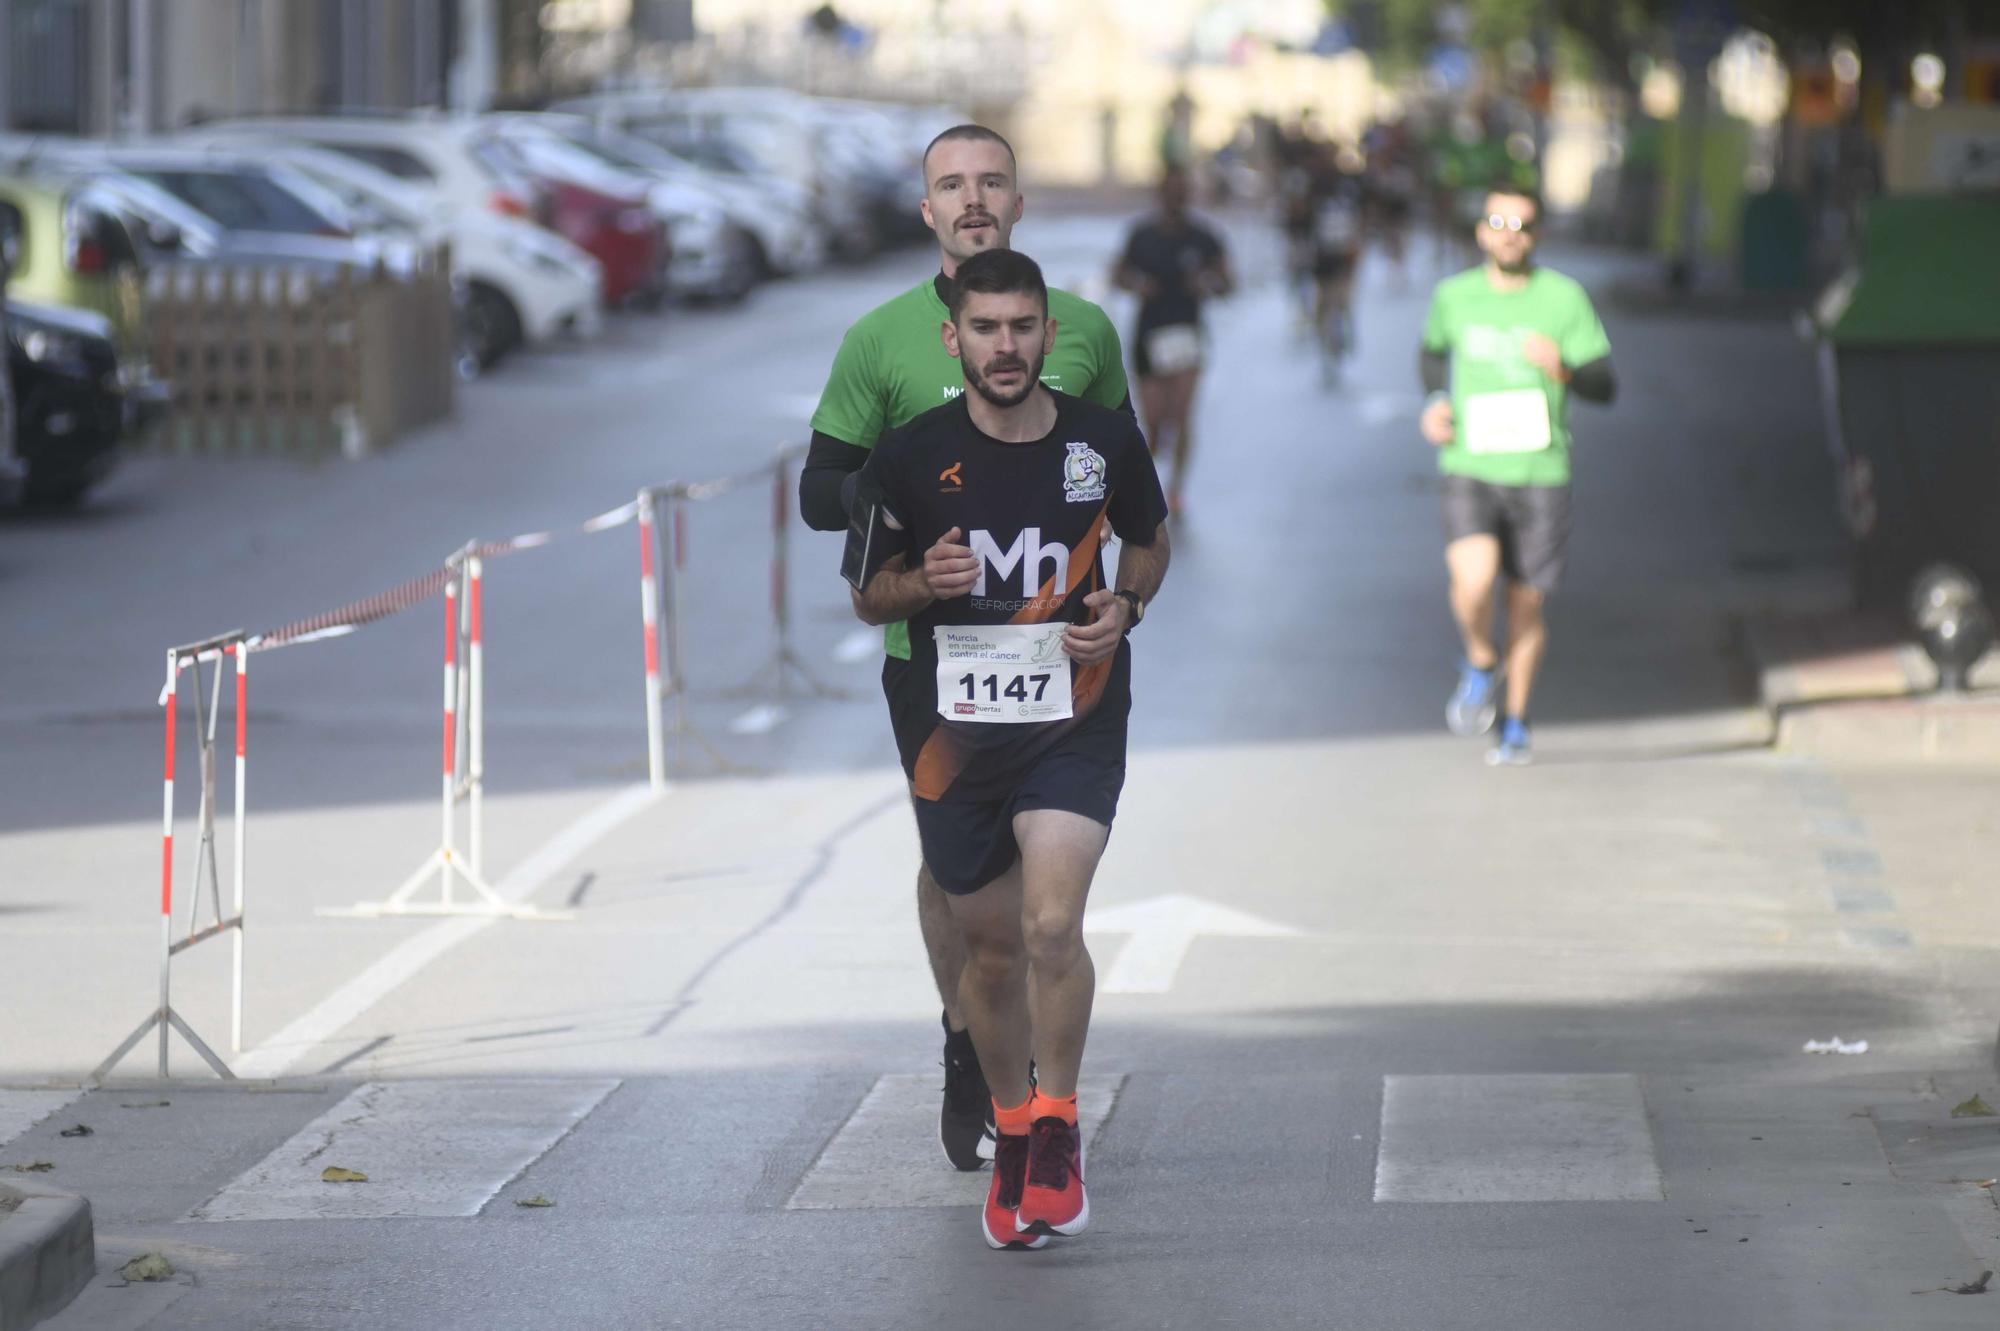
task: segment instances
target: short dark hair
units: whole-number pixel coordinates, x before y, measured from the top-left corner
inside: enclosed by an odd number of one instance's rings
[[[955,323],[961,314],[968,294],[974,292],[989,294],[1028,293],[1036,298],[1046,317],[1048,306],[1046,283],[1041,269],[1035,261],[1017,250],[989,249],[976,254],[959,265],[956,275],[949,283],[948,307]]]
[[[1018,172],[1017,159],[1009,141],[996,131],[975,123],[966,123],[951,127],[936,135],[926,147],[922,159],[925,182],[928,186],[928,160],[934,148],[945,141],[985,141],[999,144],[1008,154],[1010,164]]]
[[[1487,196],[1497,194],[1527,199],[1533,206],[1537,223],[1541,221],[1544,215],[1544,204],[1539,191],[1535,186],[1521,184],[1511,178],[1503,176],[1489,181],[1486,191]]]

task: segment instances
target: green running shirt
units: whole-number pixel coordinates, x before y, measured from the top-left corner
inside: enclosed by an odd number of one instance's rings
[[[810,425],[813,431],[871,450],[882,435],[961,395],[965,386],[960,364],[943,346],[940,330],[950,315],[932,277],[881,305],[853,324],[843,339]],[[1096,304],[1053,287],[1048,292],[1050,318],[1057,324],[1056,342],[1043,367],[1041,382],[1051,388],[1115,410],[1126,402],[1128,389],[1120,342],[1113,323]],[[887,625],[884,645],[889,655],[906,660],[911,656],[906,624]]]
[[[1524,333],[1540,332],[1556,343],[1565,367],[1575,368],[1611,354],[1608,337],[1584,289],[1575,280],[1545,268],[1534,268],[1525,287],[1514,291],[1494,290],[1483,266],[1448,277],[1436,289],[1422,334],[1425,351],[1450,354],[1452,403],[1459,435],[1438,452],[1439,470],[1505,486],[1562,486],[1571,480],[1568,389],[1533,366],[1520,351]],[[1546,443],[1526,447],[1517,431],[1523,396],[1532,410],[1534,390],[1538,390],[1546,413]],[[1488,432],[1485,443],[1467,437],[1476,420],[1491,421],[1504,414],[1507,422]]]

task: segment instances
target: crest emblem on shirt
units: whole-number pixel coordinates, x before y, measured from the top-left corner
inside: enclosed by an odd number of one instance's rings
[[[1067,454],[1064,460],[1064,489],[1066,502],[1076,503],[1101,501],[1105,496],[1106,460],[1086,442],[1070,442],[1066,444]]]

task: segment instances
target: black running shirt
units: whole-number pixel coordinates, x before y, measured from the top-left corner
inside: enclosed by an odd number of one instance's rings
[[[1137,322],[1141,333],[1158,327],[1199,322],[1203,298],[1196,280],[1201,272],[1220,261],[1225,250],[1214,232],[1193,218],[1184,218],[1176,227],[1157,216],[1139,222],[1129,235],[1121,262],[1151,279],[1155,285],[1154,296],[1142,302]]]
[[[1006,798],[1033,764],[1056,747],[1079,748],[1122,763],[1130,690],[1130,644],[1121,643],[1113,659],[1090,667],[1074,665],[1059,650],[1061,627],[1091,617],[1082,600],[1106,584],[1101,553],[1108,529],[1130,545],[1150,545],[1168,510],[1157,474],[1137,422],[1125,414],[1050,389],[1058,409],[1054,429],[1042,439],[1018,444],[996,440],[975,427],[963,396],[883,435],[864,466],[857,501],[881,505],[904,529],[884,532],[869,554],[869,576],[899,552],[916,569],[930,547],[954,526],[981,561],[981,582],[966,596],[933,603],[910,620],[911,667],[899,673],[891,703],[900,757],[918,798],[973,801]],[[1022,653],[1013,669],[959,656],[984,626],[1000,626]],[[1067,718],[1036,720],[1036,714],[1064,710],[1057,688],[1069,676]],[[939,671],[940,641],[951,655],[950,669]]]

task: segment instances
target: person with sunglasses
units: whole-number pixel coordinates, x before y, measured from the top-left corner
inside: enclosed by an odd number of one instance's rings
[[[1443,478],[1449,601],[1465,648],[1459,681],[1446,706],[1447,725],[1461,736],[1486,735],[1499,723],[1499,739],[1487,756],[1490,764],[1525,765],[1531,756],[1528,708],[1547,640],[1543,608],[1562,576],[1570,524],[1571,439],[1569,397],[1609,404],[1616,390],[1608,337],[1585,291],[1577,281],[1532,262],[1542,211],[1537,195],[1510,183],[1492,188],[1474,230],[1484,263],[1446,279],[1436,288],[1422,335],[1421,372],[1428,397],[1419,422],[1424,438],[1435,447]],[[1505,637],[1494,632],[1494,608],[1504,575]]]

